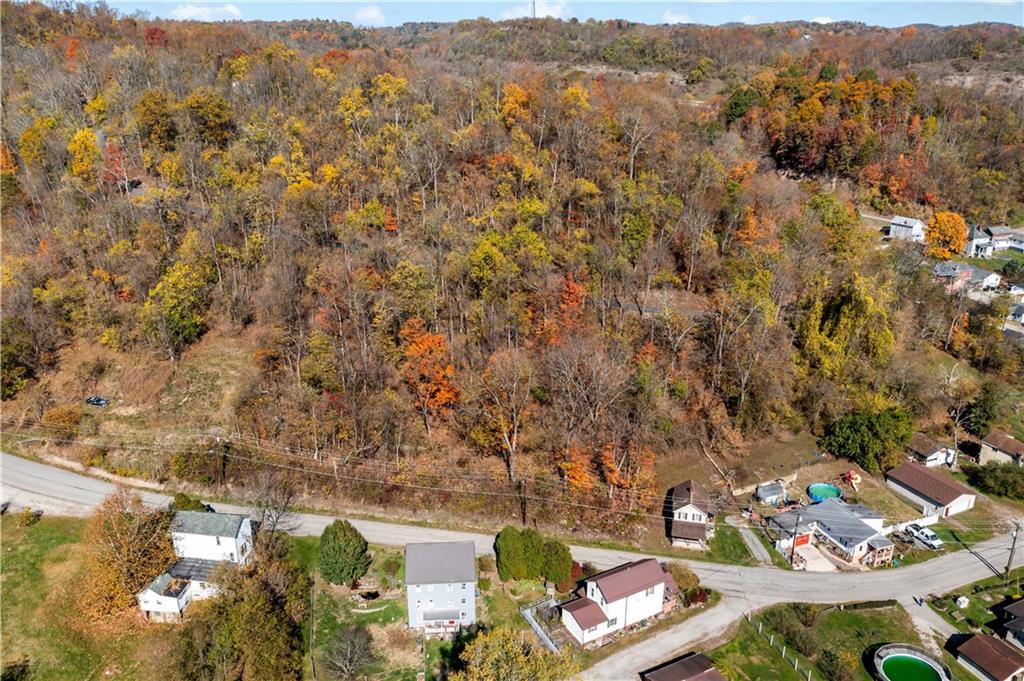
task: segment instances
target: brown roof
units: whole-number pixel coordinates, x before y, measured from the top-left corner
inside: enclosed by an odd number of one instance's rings
[[[941,505],[947,505],[963,495],[974,495],[973,491],[949,477],[915,462],[908,462],[886,472],[886,477],[896,482],[917,494]]]
[[[561,606],[563,611],[569,612],[583,630],[585,630],[607,621],[607,618],[597,603],[590,599],[583,597],[566,603]]]
[[[608,602],[613,602],[651,587],[664,582],[666,574],[657,560],[649,558],[625,564],[593,576],[587,580],[595,582]]]
[[[642,681],[726,681],[724,676],[715,668],[711,660],[701,653],[692,652],[640,674]]]
[[[922,433],[918,432],[913,434],[909,442],[908,447],[911,451],[921,456],[926,457],[947,447],[932,438]]]
[[[982,442],[1009,454],[1020,457],[1024,456],[1024,443],[1001,431],[993,430],[989,435],[983,438]]]
[[[713,509],[710,500],[709,494],[705,488],[691,479],[683,482],[671,489],[672,499],[672,507],[673,511],[691,504],[695,506],[706,513],[712,513]]]
[[[991,635],[976,635],[971,636],[957,648],[957,656],[966,658],[971,664],[992,677],[1000,681],[1007,680],[1024,668],[1024,655],[1020,651],[996,637]]]
[[[1008,613],[1016,617],[1024,617],[1024,599],[1018,599],[1018,600],[1009,605],[1004,608],[1004,612]]]
[[[683,521],[672,521],[671,528],[671,537],[699,541],[707,539],[707,526],[702,523]]]

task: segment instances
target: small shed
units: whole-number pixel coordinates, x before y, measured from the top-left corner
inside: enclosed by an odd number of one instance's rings
[[[770,482],[761,484],[756,488],[755,495],[758,501],[769,504],[773,506],[779,506],[783,504],[789,499],[784,485],[781,480],[777,480]]]

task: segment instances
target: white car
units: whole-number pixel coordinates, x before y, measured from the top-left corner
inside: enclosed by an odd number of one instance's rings
[[[907,528],[911,535],[929,548],[936,550],[942,549],[945,543],[933,532],[929,529],[915,524],[910,524]]]

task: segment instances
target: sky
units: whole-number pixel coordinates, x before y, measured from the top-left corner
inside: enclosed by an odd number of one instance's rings
[[[622,19],[649,24],[672,23],[722,24],[736,22],[753,24],[802,19],[822,23],[847,20],[888,27],[920,23],[955,25],[992,21],[1024,26],[1024,0],[980,0],[973,2],[945,0],[825,0],[756,1],[702,0],[691,2],[653,2],[562,0],[536,0],[536,16],[551,16],[564,19]],[[234,0],[230,2],[205,2],[198,0],[161,0],[156,2],[108,0],[108,4],[127,14],[142,11],[153,17],[218,21],[247,20],[333,19],[368,27],[400,25],[405,22],[432,21],[448,22],[483,17],[497,20],[528,16],[532,13],[532,0],[484,1],[391,1],[387,0],[296,2],[264,0]]]

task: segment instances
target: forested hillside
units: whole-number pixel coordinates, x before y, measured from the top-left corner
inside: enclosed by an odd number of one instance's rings
[[[651,28],[613,22],[479,21],[367,31],[332,22],[197,24],[118,16],[101,7],[56,10],[37,4],[3,4],[3,425],[47,433],[55,445],[82,438],[81,457],[121,473],[244,486],[262,464],[290,470],[323,498],[556,520],[626,533],[657,509],[665,489],[685,471],[706,466],[739,480],[750,441],[823,428],[843,415],[891,413],[933,424],[974,393],[951,389],[948,352],[978,379],[1021,385],[1023,351],[1001,337],[1002,310],[951,299],[933,280],[920,250],[880,245],[857,211],[923,217],[948,210],[985,225],[1024,220],[1024,103],[1018,90],[993,86],[1024,74],[1024,33],[1006,25],[888,30],[852,24]],[[927,75],[943,59],[979,86],[970,90]],[[90,393],[113,399],[107,409],[82,410]]]

